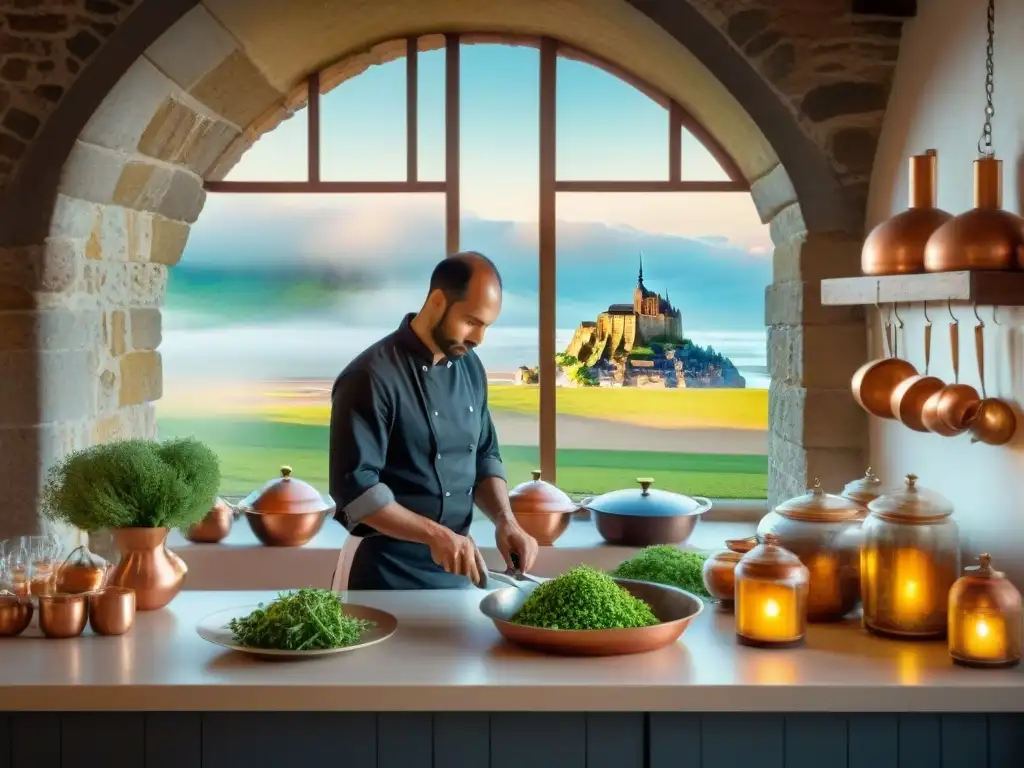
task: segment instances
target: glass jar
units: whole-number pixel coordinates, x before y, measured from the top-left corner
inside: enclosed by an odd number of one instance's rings
[[[757,647],[791,647],[802,643],[806,632],[806,608],[809,579],[808,570],[796,555],[780,546],[772,533],[766,533],[762,544],[745,554],[735,568],[736,594],[735,607],[737,640],[740,644]]]
[[[775,535],[779,544],[795,554],[809,570],[810,582],[807,603],[807,617],[810,622],[838,621],[856,608],[860,601],[860,578],[859,574],[861,507],[853,500],[824,492],[819,481],[815,480],[814,487],[805,494],[782,503],[762,519],[757,528],[758,537],[771,533]]]
[[[848,483],[843,489],[841,496],[853,501],[861,507],[861,519],[866,518],[868,514],[868,504],[883,494],[882,482],[873,472],[872,468],[868,467],[864,476]]]
[[[948,639],[949,652],[954,662],[963,666],[995,668],[1015,667],[1021,660],[1022,600],[1020,593],[1004,574],[992,568],[990,555],[982,554],[979,558],[979,565],[965,569],[969,572],[958,579],[949,592],[948,611],[949,634]]]
[[[917,485],[917,475],[906,475],[904,488],[881,496],[869,504],[869,516],[862,525],[861,582],[864,627],[876,633],[894,637],[918,638],[943,637],[947,632],[949,591],[960,574],[960,547],[958,527],[951,516],[954,510],[952,504],[940,495]]]

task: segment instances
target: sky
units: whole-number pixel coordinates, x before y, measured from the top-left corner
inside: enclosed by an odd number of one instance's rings
[[[539,51],[533,48],[492,45],[463,45],[461,53],[461,173],[463,214],[493,220],[530,223],[537,220],[538,168]],[[655,180],[668,178],[668,111],[631,86],[588,64],[559,58],[557,74],[557,171],[559,180]],[[322,179],[338,181],[405,180],[405,61],[400,60],[373,67],[325,95],[321,101]],[[748,193],[629,194],[559,193],[558,219],[610,223],[652,232],[700,239],[726,237],[735,247],[767,257],[771,250],[767,227],[760,222]],[[261,139],[228,175],[229,180],[303,180],[306,172],[306,114],[304,110]],[[419,179],[444,180],[444,50],[421,52],[419,59]],[[725,180],[725,173],[700,143],[683,129],[681,175],[684,180]],[[402,205],[387,205],[388,212],[366,220],[362,231],[351,232],[373,245],[375,235],[392,223],[379,220],[385,215],[401,219]],[[280,195],[274,201],[282,210],[309,205],[308,198]]]

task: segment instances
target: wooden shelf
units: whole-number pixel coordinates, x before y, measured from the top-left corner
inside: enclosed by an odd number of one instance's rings
[[[825,279],[821,283],[821,301],[823,305],[841,306],[903,303],[907,304],[942,301],[965,302],[988,306],[1024,306],[1024,271],[958,271],[954,272],[885,276],[867,276]]]

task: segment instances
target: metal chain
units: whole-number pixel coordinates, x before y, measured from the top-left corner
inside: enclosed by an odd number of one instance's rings
[[[981,155],[987,157],[995,156],[992,144],[992,119],[995,113],[993,101],[994,85],[994,45],[995,23],[995,0],[988,0],[987,13],[986,75],[985,82],[986,104],[984,112],[985,116],[981,136],[978,143],[978,150]]]

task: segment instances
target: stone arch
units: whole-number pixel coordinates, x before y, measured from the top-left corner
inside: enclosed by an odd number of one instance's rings
[[[864,354],[863,330],[856,313],[821,308],[814,280],[848,271],[855,258],[860,216],[830,159],[809,136],[789,107],[705,17],[687,5],[599,0],[521,0],[481,4],[396,0],[354,8],[354,1],[189,0],[149,0],[123,23],[135,33],[96,59],[57,109],[12,186],[20,205],[8,207],[0,266],[3,366],[14,373],[0,389],[0,455],[10,456],[0,471],[12,492],[10,514],[0,520],[0,534],[34,525],[39,469],[69,449],[120,436],[149,436],[155,432],[154,403],[162,393],[160,305],[169,267],[176,263],[204,201],[203,180],[222,178],[248,145],[299,106],[296,95],[307,73],[326,68],[340,77],[388,56],[387,41],[409,35],[448,31],[554,37],[595,56],[680,103],[722,144],[751,184],[753,199],[776,244],[774,279],[766,298],[772,379],[770,486],[773,498],[798,492],[813,474],[832,484],[860,473],[866,424],[846,397],[846,368]],[[191,8],[172,24],[166,23],[187,5]]]

